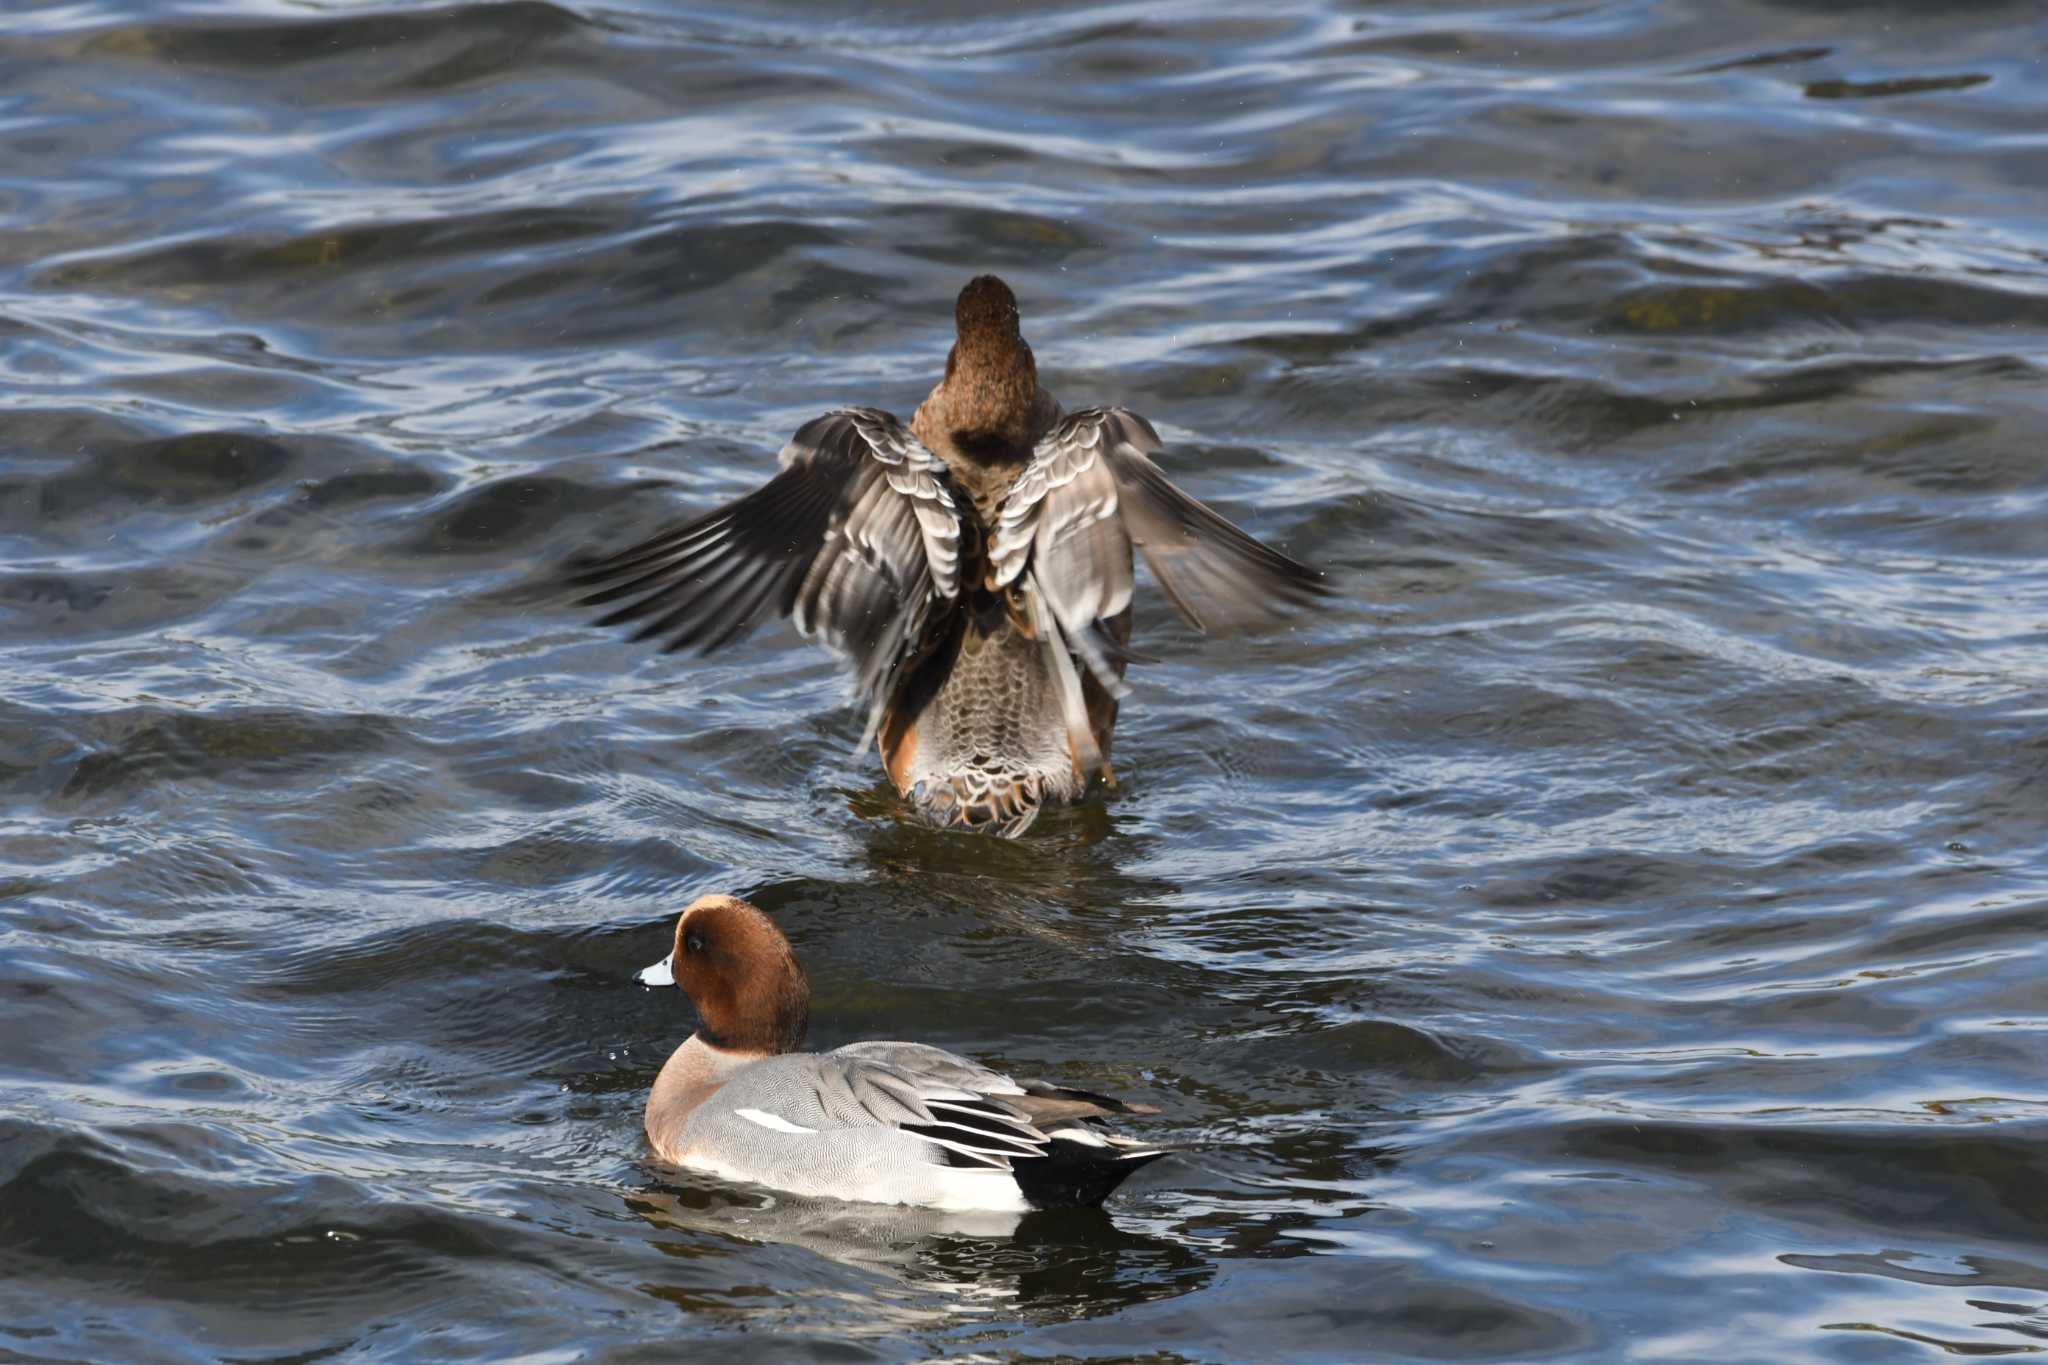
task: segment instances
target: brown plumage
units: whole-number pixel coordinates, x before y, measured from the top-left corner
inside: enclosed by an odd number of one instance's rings
[[[988,471],[986,477],[966,481],[986,521],[985,492],[998,497],[1031,454],[1033,444],[1058,416],[1058,405],[1038,385],[1035,358],[1021,334],[1019,313],[1012,291],[996,276],[979,276],[962,289],[955,306],[957,339],[949,352],[945,377],[912,417],[911,431],[935,454],[946,460],[957,476],[962,467]]]
[[[1010,287],[988,274],[962,288],[945,374],[905,426],[879,409],[843,408],[804,425],[782,452],[783,471],[756,493],[577,570],[573,581],[598,588],[583,603],[616,606],[599,624],[640,623],[635,639],[666,637],[665,648],[718,648],[775,610],[849,658],[868,716],[864,746],[876,738],[889,778],[932,822],[1018,835],[1048,800],[1079,798],[1095,774],[1112,781],[1107,758],[1128,662],[1134,548],[1142,551],[1171,603],[1197,630],[1226,632],[1268,621],[1327,594],[1320,573],[1261,544],[1172,486],[1154,460],[1165,452],[1149,422],[1120,408],[1092,408],[1067,416],[1041,386]]]
[[[735,897],[714,894],[694,901],[677,921],[671,967],[675,981],[696,1003],[707,1039],[720,1047],[743,1053],[773,1055],[800,1050],[807,1036],[810,994],[807,978],[784,935],[756,907]]]

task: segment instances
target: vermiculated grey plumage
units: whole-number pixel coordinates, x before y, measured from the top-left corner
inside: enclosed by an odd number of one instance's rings
[[[1080,1092],[1024,1085],[964,1058],[927,1045],[870,1041],[823,1053],[787,1054],[748,1062],[719,1087],[714,1100],[690,1112],[677,1141],[687,1150],[725,1154],[719,1164],[754,1181],[803,1194],[863,1188],[909,1203],[937,1203],[975,1170],[993,1178],[1014,1178],[1035,1205],[1099,1201],[1128,1174],[1165,1151],[1094,1131],[1085,1120],[1110,1112],[1145,1112]],[[1043,1105],[1050,1094],[1086,1112],[1035,1121],[1022,1105]],[[784,1127],[765,1126],[759,1116],[770,1116]],[[1040,1167],[1060,1172],[1040,1180]]]

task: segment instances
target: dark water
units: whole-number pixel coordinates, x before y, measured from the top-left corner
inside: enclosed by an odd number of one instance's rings
[[[1902,1359],[2048,1351],[2048,737],[2048,35],[2035,4],[1082,5],[984,19],[959,2],[884,9],[76,0],[8,8],[0,52],[0,1355],[10,1359],[600,1358],[736,1347],[839,1360],[1145,1353],[1149,1359]],[[988,268],[1016,284],[1047,380],[1070,405],[1120,398],[1160,424],[1184,484],[1271,541],[1338,571],[1345,599],[1294,631],[1218,646],[1142,602],[1143,668],[1117,744],[1124,789],[1008,845],[910,825],[868,759],[832,664],[776,629],[702,666],[655,658],[589,627],[546,589],[549,566],[751,486],[801,419],[848,400],[909,409],[938,372],[955,289]],[[1146,1135],[1191,1145],[1096,1215],[985,1222],[782,1201],[651,1167],[637,1127],[644,1088],[689,1011],[627,984],[689,897],[750,892],[788,927],[817,985],[815,1041],[910,1035],[1160,1105]]]

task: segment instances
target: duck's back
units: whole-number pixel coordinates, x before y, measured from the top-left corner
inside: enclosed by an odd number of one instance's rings
[[[931,1143],[911,1133],[878,1122],[849,1097],[831,1056],[803,1053],[770,1057],[748,1065],[687,1118],[679,1145],[685,1165],[727,1178],[753,1182],[800,1195],[948,1208],[1020,1211],[1027,1207],[1015,1180],[999,1169],[953,1166],[937,1158]]]
[[[1084,409],[1067,418],[1041,386],[1011,290],[995,276],[978,276],[955,300],[956,337],[942,378],[915,412],[908,436],[894,416],[874,408],[840,408],[800,427],[782,453],[783,471],[745,497],[576,569],[572,581],[595,589],[582,604],[609,608],[599,625],[634,624],[635,639],[662,638],[666,649],[723,647],[774,613],[843,654],[890,777],[936,823],[1020,834],[1047,800],[1079,798],[1096,773],[1111,781],[1107,755],[1128,653],[1135,549],[1140,548],[1175,611],[1203,633],[1256,626],[1327,594],[1319,573],[1258,542],[1172,485],[1154,459],[1164,452],[1157,432],[1140,416],[1115,406]]]
[[[932,822],[1016,836],[1028,828],[1045,802],[1078,798],[1089,778],[1068,731],[1063,700],[1068,685],[1082,689],[1095,748],[1105,762],[1117,703],[1089,677],[1073,674],[1071,658],[1053,656],[1033,627],[1030,589],[989,592],[987,551],[1003,501],[1029,462],[1034,444],[1061,417],[1058,403],[1040,389],[1024,440],[977,442],[950,428],[939,390],[918,409],[911,428],[928,449],[946,461],[957,487],[968,494],[977,525],[974,544],[962,560],[963,601],[946,633],[900,687],[877,739],[891,780]]]

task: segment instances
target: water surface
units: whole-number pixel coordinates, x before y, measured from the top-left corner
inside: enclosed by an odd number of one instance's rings
[[[1692,3],[983,7],[80,0],[10,9],[0,40],[0,1351],[22,1359],[605,1358],[733,1348],[830,1358],[1911,1360],[2048,1351],[2042,936],[2048,921],[2048,83],[2032,4]],[[1155,420],[1183,486],[1342,583],[1329,611],[1245,643],[1205,642],[1147,596],[1114,793],[1005,844],[919,828],[883,783],[832,663],[777,627],[707,663],[663,659],[592,628],[549,587],[552,566],[752,487],[801,420],[848,400],[908,411],[939,373],[959,284],[992,269],[1016,286],[1045,379],[1070,406],[1116,399]],[[1145,1135],[1186,1145],[1097,1214],[984,1221],[795,1202],[668,1173],[645,1159],[638,1106],[689,1010],[628,984],[694,894],[747,892],[788,928],[816,986],[814,1042],[909,1035],[1160,1106]]]

